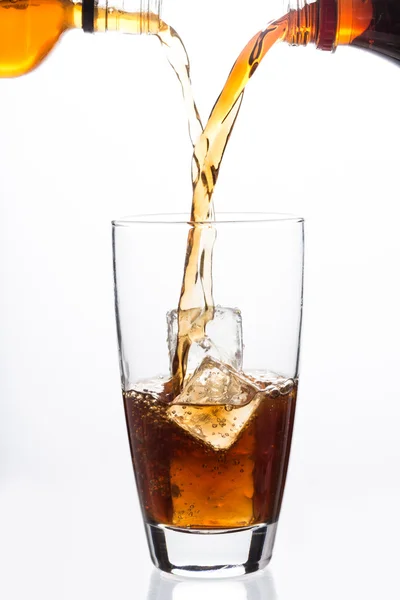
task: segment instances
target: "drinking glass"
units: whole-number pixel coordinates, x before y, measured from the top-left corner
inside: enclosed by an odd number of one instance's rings
[[[299,354],[302,316],[304,223],[300,217],[277,214],[250,213],[220,214],[215,221],[195,225],[217,233],[212,260],[214,311],[203,336],[197,337],[190,348],[185,380],[178,391],[170,378],[177,345],[179,303],[187,245],[193,226],[184,214],[135,216],[113,222],[115,297],[123,399],[135,476],[151,557],[155,565],[164,572],[190,576],[228,576],[245,574],[264,568],[271,558],[286,479],[294,420],[299,374]]]

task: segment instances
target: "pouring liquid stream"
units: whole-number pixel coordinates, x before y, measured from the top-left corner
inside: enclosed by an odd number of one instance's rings
[[[189,59],[182,41],[174,30],[164,23],[158,35],[167,53],[167,57],[179,79],[181,84],[189,121],[189,132],[194,149],[192,163],[192,179],[193,193],[191,213],[191,228],[188,235],[183,279],[178,308],[178,340],[173,365],[174,390],[176,394],[181,390],[186,374],[189,351],[192,343],[201,341],[205,336],[207,323],[214,318],[214,309],[212,267],[216,232],[213,222],[214,218],[213,195],[224,153],[240,110],[246,85],[255,72],[263,58],[274,44],[286,37],[290,15],[285,15],[256,34],[245,46],[234,64],[226,82],[212,110],[204,129],[194,99],[191,83]]]

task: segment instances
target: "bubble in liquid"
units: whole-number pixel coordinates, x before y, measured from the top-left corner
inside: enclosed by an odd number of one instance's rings
[[[280,390],[276,387],[272,385],[268,386],[267,386],[265,390],[265,393],[272,398],[277,398],[280,394]]]
[[[293,379],[289,379],[284,382],[280,389],[280,393],[283,395],[285,395],[291,392],[294,386],[294,382]]]

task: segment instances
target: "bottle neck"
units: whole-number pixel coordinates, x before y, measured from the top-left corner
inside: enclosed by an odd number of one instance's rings
[[[161,16],[162,0],[82,0],[82,3],[75,4],[76,8],[75,26],[81,28],[86,32],[92,33],[97,32],[116,31],[124,33],[141,35],[154,34],[159,32],[162,23]]]
[[[289,0],[288,25],[288,31],[286,40],[290,45],[303,46],[314,43],[319,49],[333,51],[336,46],[337,14],[337,4],[338,0],[318,0],[308,3],[307,0]]]

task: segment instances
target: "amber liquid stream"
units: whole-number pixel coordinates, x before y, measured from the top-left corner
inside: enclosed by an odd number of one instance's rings
[[[206,325],[213,318],[214,308],[212,277],[212,262],[216,231],[212,223],[213,215],[213,193],[217,182],[223,156],[241,106],[245,87],[255,72],[261,61],[274,44],[285,37],[288,26],[288,16],[286,15],[255,35],[242,50],[231,71],[223,89],[213,109],[206,125],[194,147],[192,176],[193,190],[191,217],[192,226],[188,235],[183,281],[179,302],[178,320],[179,328],[177,348],[173,366],[173,373],[175,378],[176,392],[180,389],[185,379],[188,356],[191,344],[202,339],[205,335]]]

